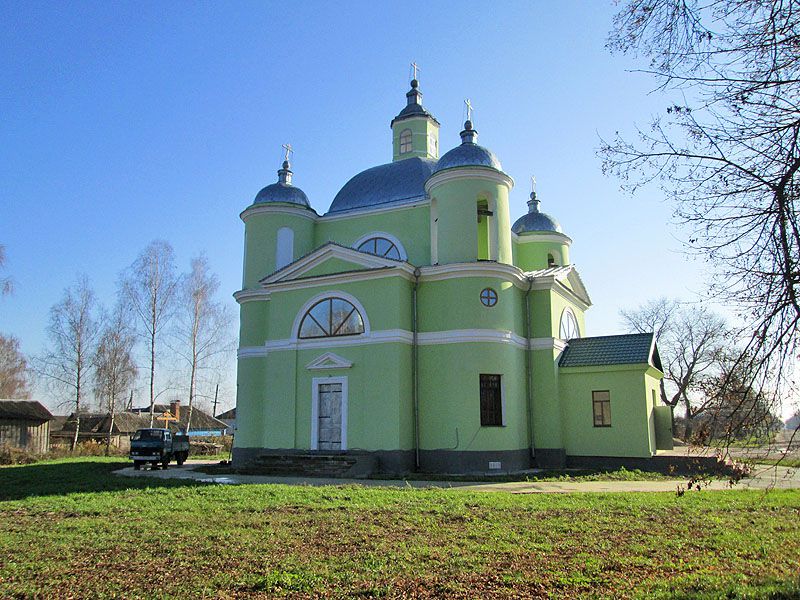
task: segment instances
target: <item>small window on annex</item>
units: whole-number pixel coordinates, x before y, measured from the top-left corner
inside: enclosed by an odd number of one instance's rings
[[[406,129],[401,132],[400,136],[399,145],[399,154],[404,154],[412,151],[412,133],[410,129]]]
[[[480,374],[480,414],[481,426],[503,426],[501,387],[501,375],[495,374]]]
[[[303,339],[355,335],[364,333],[364,323],[361,315],[353,304],[341,298],[331,297],[319,301],[312,306],[303,317],[299,330],[299,338]]]
[[[383,237],[374,237],[368,239],[359,245],[357,250],[379,256],[401,261],[402,258],[399,250],[393,242]]]
[[[606,390],[606,391],[592,391],[593,415],[594,427],[611,427],[610,396],[610,392]]]

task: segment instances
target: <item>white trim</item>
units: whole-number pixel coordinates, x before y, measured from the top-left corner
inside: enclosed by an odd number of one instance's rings
[[[500,343],[507,343],[518,347],[522,349],[527,349],[527,343],[524,337],[518,335],[510,331],[487,329],[462,329],[460,330],[451,330],[432,332],[422,332],[418,334],[418,343],[421,345],[430,345],[464,343],[483,343],[487,342]]]
[[[282,204],[265,203],[258,205],[252,205],[240,213],[240,217],[245,223],[251,217],[260,214],[286,214],[304,217],[315,221],[321,217],[311,208],[304,208],[293,206],[289,204]]]
[[[306,339],[287,339],[271,340],[262,346],[240,347],[237,353],[238,358],[266,357],[270,352],[290,350],[320,349],[334,347],[350,347],[386,343],[403,343],[409,345],[413,343],[413,332],[401,329],[372,331],[364,335]],[[469,343],[507,343],[522,349],[527,349],[527,342],[525,338],[509,331],[470,329],[419,333],[417,342],[421,345],[431,345]],[[557,337],[531,338],[531,350],[556,350],[561,353],[568,345]]]
[[[404,210],[427,205],[430,203],[429,198],[401,204],[398,202],[394,203],[390,206],[380,207],[368,207],[337,212],[333,214],[327,213],[319,218],[320,221],[330,221],[349,218],[356,216],[366,216],[398,210]]]
[[[270,300],[270,292],[262,289],[244,289],[238,291],[233,294],[234,299],[240,304],[253,301],[266,300]]]
[[[516,234],[512,231],[511,233],[513,241],[518,244],[524,244],[534,242],[547,242],[560,244],[564,244],[568,246],[572,245],[572,239],[568,236],[562,233],[556,232],[528,232],[523,235]]]
[[[405,269],[397,268],[384,268],[382,269],[373,269],[355,272],[326,274],[312,277],[304,280],[290,280],[282,282],[263,284],[267,294],[273,291],[295,290],[335,285],[359,281],[379,279],[389,277],[401,277],[409,281],[414,281],[413,270],[409,273]]]
[[[433,189],[443,184],[453,180],[459,180],[467,177],[488,179],[499,184],[508,186],[509,190],[514,187],[514,180],[508,175],[503,172],[493,168],[485,166],[462,166],[443,170],[433,174],[426,180],[424,188],[429,195]]]
[[[347,450],[347,430],[348,408],[348,382],[347,377],[343,376],[337,377],[318,377],[312,378],[312,395],[311,418],[311,450],[318,450],[319,442],[319,399],[318,388],[319,384],[339,383],[342,385],[341,428],[341,451]]]
[[[453,263],[441,265],[420,267],[420,281],[436,281],[467,277],[494,277],[506,279],[523,289],[527,289],[527,281],[522,271],[516,266],[490,261],[483,262]]]
[[[353,362],[331,352],[328,352],[321,355],[306,365],[305,369],[312,370],[343,369],[350,368],[353,366]]]
[[[333,257],[368,269],[393,268],[400,268],[407,271],[413,275],[413,267],[407,263],[374,255],[332,243],[327,243],[316,250],[279,270],[261,279],[260,284],[265,285],[281,282],[290,281],[294,278],[299,277]]]
[[[566,315],[571,315],[573,321],[577,330],[577,338],[582,337],[577,317],[574,312],[570,306],[566,306],[562,311],[559,321],[559,339],[564,339],[562,340],[568,341],[568,339],[560,337],[564,326],[564,319],[568,316]]]
[[[406,261],[407,259],[407,254],[403,245],[398,238],[391,234],[381,231],[376,231],[361,237],[352,244],[352,247],[358,251],[358,247],[369,239],[379,237],[384,238],[393,243],[397,248],[399,252],[401,260]]]
[[[357,309],[361,316],[364,327],[364,333],[359,335],[370,334],[370,325],[366,311],[358,299],[354,296],[345,292],[337,290],[328,290],[314,296],[304,304],[296,316],[292,326],[292,340],[299,340],[299,328],[303,318],[313,305],[326,298],[335,297],[340,298],[349,302]],[[332,336],[324,338],[313,338],[316,339],[331,340],[338,336]],[[351,337],[349,336],[340,336],[343,337]]]

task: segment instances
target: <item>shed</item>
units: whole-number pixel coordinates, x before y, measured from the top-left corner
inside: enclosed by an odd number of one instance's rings
[[[0,444],[28,450],[37,453],[47,452],[49,448],[49,441],[50,421],[53,415],[40,402],[32,400],[0,399]]]

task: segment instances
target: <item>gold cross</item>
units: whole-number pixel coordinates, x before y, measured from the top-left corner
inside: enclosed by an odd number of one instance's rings
[[[411,66],[413,70],[413,79],[416,80],[417,78],[419,68],[416,62],[411,62]]]
[[[165,421],[165,428],[169,428],[169,423],[172,421],[177,421],[179,420],[168,411],[165,411],[161,416],[156,419],[159,420]]]
[[[283,144],[282,146],[285,150],[285,160],[288,161],[289,159],[290,153],[294,152],[291,144]]]
[[[471,116],[473,108],[471,104],[471,103],[470,99],[466,99],[464,102],[467,108],[467,120],[471,122]]]

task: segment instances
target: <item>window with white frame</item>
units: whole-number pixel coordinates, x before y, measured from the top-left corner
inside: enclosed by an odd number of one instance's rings
[[[384,237],[376,236],[368,239],[361,243],[357,248],[357,250],[379,256],[401,261],[402,257],[400,251],[394,242]]]
[[[329,297],[316,302],[306,313],[301,320],[298,337],[302,339],[356,335],[364,333],[364,320],[356,307],[348,301],[337,297]]]
[[[480,416],[481,426],[503,426],[501,382],[501,375],[497,374],[480,374]]]
[[[399,145],[399,154],[404,154],[412,151],[412,132],[410,129],[406,129],[401,132],[400,136]]]

